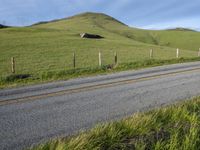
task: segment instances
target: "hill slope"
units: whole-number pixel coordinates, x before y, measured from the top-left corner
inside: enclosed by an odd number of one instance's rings
[[[120,35],[127,38],[146,43],[152,44],[177,48],[178,47],[183,49],[196,50],[200,47],[199,43],[200,37],[200,33],[193,30],[188,29],[184,28],[178,28],[170,30],[162,30],[158,31],[144,30],[130,27],[111,17],[107,15],[99,13],[82,13],[84,14],[77,15],[66,19],[41,25],[38,26],[41,27],[56,29],[67,29],[73,31],[78,31],[80,32],[84,30],[86,32],[91,32],[91,28],[94,33],[99,33],[98,30],[95,32],[96,29],[102,29],[109,32]],[[70,28],[73,26],[75,28]]]
[[[4,28],[8,28],[9,27],[1,24],[0,25],[0,29]]]
[[[33,74],[48,71],[54,71],[73,68],[72,54],[75,50],[77,61],[76,67],[93,67],[98,65],[98,52],[102,51],[102,60],[103,64],[109,64],[113,63],[113,55],[116,50],[118,53],[119,59],[119,63],[127,62],[142,61],[149,58],[149,49],[154,49],[154,58],[159,59],[170,59],[175,58],[176,48],[177,47],[181,48],[181,57],[193,57],[197,55],[197,50],[199,46],[200,33],[191,31],[153,31],[131,28],[117,20],[107,15],[99,13],[84,13],[65,19],[57,20],[55,21],[37,24],[30,27],[12,28],[0,29],[0,76],[4,76],[10,73],[10,57],[16,57],[16,69],[17,73],[28,73]],[[85,32],[98,34],[106,38],[100,40],[86,39],[81,39],[79,34]]]

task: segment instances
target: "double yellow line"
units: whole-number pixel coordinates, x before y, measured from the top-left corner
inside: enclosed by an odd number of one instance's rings
[[[117,86],[121,85],[134,83],[144,81],[161,78],[162,77],[166,77],[175,75],[183,73],[187,73],[196,72],[200,71],[200,68],[194,68],[196,69],[191,69],[180,71],[155,75],[144,77],[134,79],[130,79],[118,81],[111,82],[102,84],[87,86],[73,89],[69,89],[56,92],[41,94],[33,96],[29,96],[13,99],[4,100],[0,100],[0,106],[12,104],[17,103],[27,102],[40,99],[44,99],[50,97],[60,96],[68,94],[77,93],[87,91],[104,88],[110,87]]]

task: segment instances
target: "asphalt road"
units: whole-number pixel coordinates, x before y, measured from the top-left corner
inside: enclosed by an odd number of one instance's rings
[[[20,150],[31,146],[32,145],[60,136],[67,136],[92,127],[98,123],[114,120],[129,116],[135,112],[140,111],[144,111],[156,107],[173,103],[180,100],[200,95],[200,62],[193,63],[188,63],[158,67],[136,71],[128,71],[114,74],[98,76],[94,77],[55,82],[46,84],[30,86],[12,89],[0,90],[0,149],[5,150]]]

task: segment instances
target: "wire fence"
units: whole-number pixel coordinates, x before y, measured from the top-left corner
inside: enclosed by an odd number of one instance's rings
[[[146,50],[142,50],[132,51],[128,50],[114,51],[115,50],[105,51],[91,51],[86,53],[79,51],[80,52],[73,51],[75,52],[70,52],[63,54],[56,54],[51,56],[43,54],[35,56],[27,55],[20,55],[8,57],[0,57],[0,76],[6,76],[13,73],[18,74],[33,74],[45,72],[54,71],[69,70],[79,68],[88,68],[97,67],[101,65],[106,65],[120,63],[128,63],[138,61],[143,61],[149,59],[171,59],[183,57],[185,58],[194,57],[200,56],[200,52],[194,51],[188,51],[176,49],[172,51],[160,50],[156,50],[152,49]]]

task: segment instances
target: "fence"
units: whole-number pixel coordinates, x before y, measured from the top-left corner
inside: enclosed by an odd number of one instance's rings
[[[69,52],[65,54],[60,55],[60,54],[49,56],[42,55],[36,56],[31,56],[27,55],[23,56],[17,56],[9,58],[0,58],[0,76],[4,76],[12,73],[21,74],[33,74],[42,72],[53,71],[57,71],[73,69],[79,68],[94,67],[111,64],[116,65],[119,63],[127,63],[137,61],[141,61],[149,59],[170,59],[184,57],[195,57],[200,56],[200,48],[198,52],[194,51],[186,51],[178,49],[172,51],[168,51],[160,49],[159,50],[153,49],[148,50],[140,49],[136,50],[138,51],[123,50],[119,51],[109,50],[111,51],[101,50],[102,51],[97,50],[84,53],[80,51]]]

